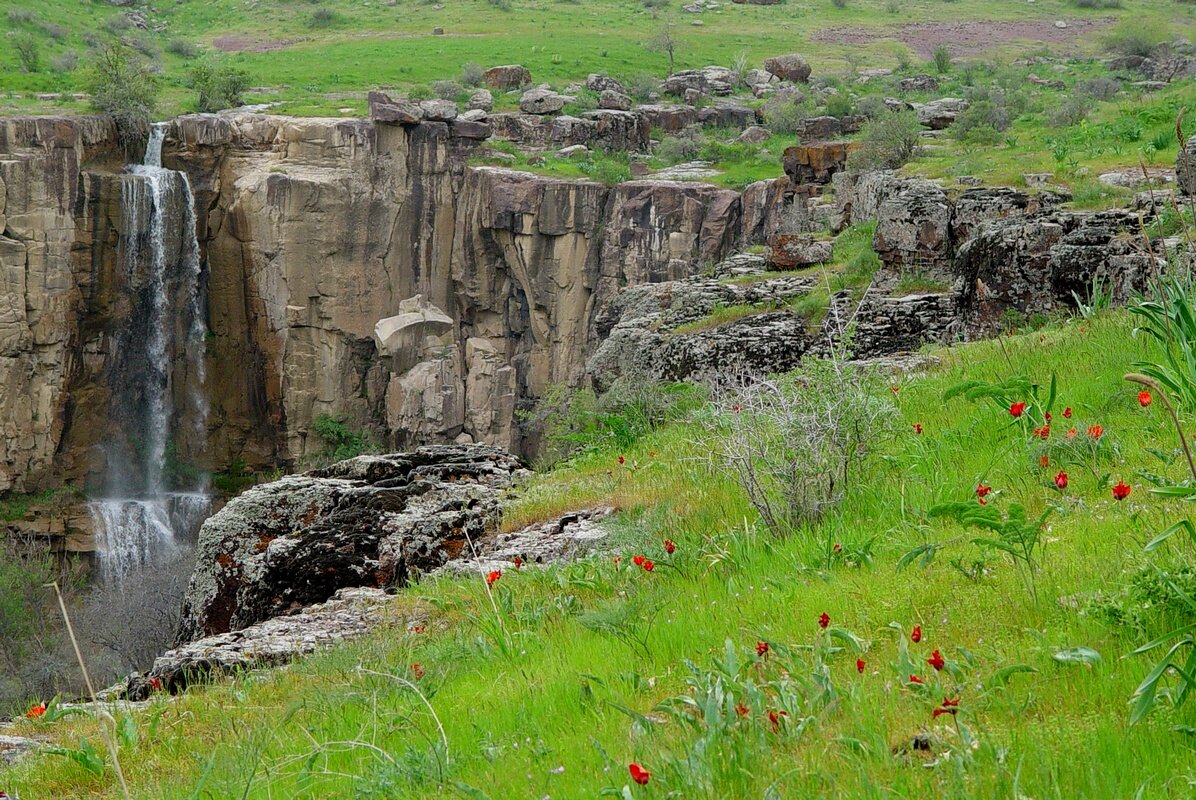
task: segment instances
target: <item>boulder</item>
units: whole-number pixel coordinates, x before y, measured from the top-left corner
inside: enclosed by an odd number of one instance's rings
[[[922,126],[935,130],[942,130],[948,128],[955,120],[957,116],[968,108],[970,104],[967,100],[956,98],[941,98],[926,104],[912,104]]]
[[[820,116],[816,117],[810,117],[800,120],[796,128],[796,132],[800,141],[804,143],[826,141],[834,139],[842,135],[843,131],[842,125],[839,119],[832,116]]]
[[[708,105],[698,110],[697,116],[699,123],[714,127],[742,129],[754,125],[757,121],[755,109],[737,102],[719,99]]]
[[[520,108],[524,113],[541,115],[559,112],[563,108],[567,101],[566,97],[546,88],[540,87],[525,91],[520,100]]]
[[[632,107],[632,100],[627,95],[612,89],[606,89],[601,92],[598,105],[600,109],[609,110],[630,111]]]
[[[925,92],[936,91],[938,88],[938,82],[936,78],[928,74],[919,74],[914,76],[901,79],[898,83],[898,90],[904,93],[915,92]]]
[[[531,73],[527,68],[520,65],[503,65],[490,68],[483,75],[485,83],[492,88],[505,92],[521,88],[531,83]]]
[[[486,112],[492,111],[494,103],[492,94],[488,89],[481,88],[472,93],[467,103],[467,110],[478,110]]]
[[[755,125],[751,125],[744,130],[740,135],[737,140],[743,143],[757,144],[765,141],[771,136],[771,132],[765,128]]]
[[[426,120],[433,121],[447,122],[455,119],[458,114],[458,109],[455,102],[448,100],[436,99],[420,101],[419,106]]]
[[[830,261],[832,257],[832,245],[830,241],[815,240],[810,236],[802,234],[778,233],[768,239],[768,262],[771,267],[777,269],[797,269]]]
[[[679,133],[689,126],[697,123],[697,109],[691,106],[663,105],[639,105],[634,110],[644,116],[650,128],[658,128],[667,133]]]
[[[384,93],[371,90],[368,94],[368,108],[369,118],[375,122],[408,125],[420,124],[424,117],[424,112],[419,105],[401,100],[397,101],[393,100]]]
[[[248,627],[299,608],[329,600],[341,589],[356,587],[385,588],[399,586],[460,556],[464,549],[496,527],[502,494],[525,469],[523,462],[500,449],[481,445],[440,445],[384,456],[363,456],[246,490],[203,524],[196,547],[196,566],[184,599],[178,638],[180,644]]]
[[[626,95],[626,89],[619,81],[604,74],[596,73],[588,74],[585,84],[585,88],[601,94],[608,91]]]
[[[811,73],[811,69],[807,61],[799,54],[787,54],[766,59],[764,63],[764,69],[782,80],[804,83],[808,82]]]
[[[688,70],[677,72],[665,79],[660,89],[663,93],[681,97],[686,96],[686,92],[723,96],[732,94],[740,80],[738,74],[728,68],[717,66],[708,66],[698,70]]]
[[[873,243],[873,248],[887,268],[899,271],[905,267],[942,274],[948,273],[953,255],[951,231],[952,206],[943,189],[933,182],[924,180],[909,180],[895,193],[879,205]]]
[[[845,141],[833,141],[791,146],[785,150],[782,157],[782,165],[785,173],[796,186],[808,184],[828,184],[834,175],[845,167],[849,154],[859,147],[858,143]]]

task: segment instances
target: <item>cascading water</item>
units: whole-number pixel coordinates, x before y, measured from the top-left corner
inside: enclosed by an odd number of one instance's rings
[[[202,304],[200,254],[195,232],[195,214],[190,186],[185,173],[161,168],[161,151],[166,126],[154,126],[142,164],[130,166],[122,184],[121,211],[122,264],[132,306],[128,324],[115,338],[113,350],[111,418],[117,435],[106,444],[107,466],[102,498],[89,504],[98,544],[97,562],[101,579],[108,584],[177,555],[179,537],[195,530],[209,507],[206,479],[200,471],[184,466],[190,453],[181,452],[181,441],[201,448],[208,414],[203,389],[204,318]]]

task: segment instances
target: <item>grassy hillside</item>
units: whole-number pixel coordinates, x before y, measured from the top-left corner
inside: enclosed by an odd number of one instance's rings
[[[1192,24],[1196,9],[1170,0],[1127,0],[1124,8],[1092,8],[1066,0],[1041,0],[1035,3],[996,3],[974,0],[850,0],[841,8],[829,0],[795,0],[776,6],[735,5],[729,1],[701,15],[682,14],[679,1],[647,8],[640,0],[447,0],[441,4],[417,0],[166,0],[125,9],[94,0],[64,0],[50,4],[29,0],[0,1],[0,22],[7,36],[33,40],[41,58],[36,72],[24,71],[15,46],[0,50],[0,112],[78,107],[78,100],[38,101],[36,93],[75,92],[81,87],[79,68],[86,65],[96,44],[116,35],[135,43],[160,65],[167,88],[162,114],[176,114],[195,103],[183,85],[188,60],[206,52],[246,70],[259,90],[249,101],[286,101],[283,113],[362,113],[362,93],[370,87],[409,87],[458,76],[464,64],[524,63],[536,80],[562,84],[596,71],[627,78],[640,73],[665,74],[668,59],[645,46],[667,20],[676,25],[678,68],[733,63],[741,54],[753,65],[776,53],[803,52],[820,72],[844,70],[848,56],[860,67],[895,67],[899,60],[923,60],[940,41],[967,58],[1015,52],[1046,43],[1059,52],[1090,53],[1101,28],[1119,18],[1148,16],[1184,28]],[[988,32],[965,27],[975,20],[1038,23],[1027,28],[1010,25]],[[132,9],[146,29],[127,22]],[[1059,19],[1071,21],[1067,30],[1052,26]]]
[[[396,618],[427,618],[426,633],[400,627],[283,669],[246,675],[134,713],[121,757],[136,797],[469,797],[922,797],[1187,798],[1194,768],[1189,710],[1160,709],[1131,727],[1127,702],[1151,663],[1128,653],[1186,616],[1168,601],[1157,574],[1189,586],[1188,553],[1167,545],[1147,557],[1142,546],[1185,513],[1182,504],[1151,494],[1143,475],[1184,476],[1173,433],[1158,401],[1145,410],[1122,374],[1150,351],[1121,312],[935,353],[942,365],[879,393],[899,409],[899,434],[830,514],[782,539],[768,535],[726,470],[713,468],[700,435],[705,421],[724,431],[733,409],[710,407],[626,445],[598,443],[577,459],[535,479],[508,510],[512,527],[601,501],[618,505],[614,552],[561,569],[511,571],[496,584],[493,608],[482,579],[430,581],[405,591],[395,601]],[[952,500],[975,507],[978,484],[993,486],[986,505],[1003,516],[1022,503],[1031,519],[1050,509],[1034,573],[1021,570],[1000,550],[970,543],[983,533],[927,511]],[[1045,441],[995,403],[943,396],[963,379],[999,382],[1016,375],[1058,387],[1054,426]],[[6,790],[36,797],[114,797],[111,771],[96,777],[68,758],[44,756],[3,777]],[[92,722],[37,724],[72,749],[83,738],[100,748]],[[903,555],[928,542],[943,545],[933,562],[897,568]],[[639,762],[653,774],[646,787],[629,781],[628,763]],[[1121,479],[1132,487],[1128,499],[1116,501],[1109,488]],[[959,701],[957,715],[932,713],[946,698]],[[655,561],[652,573],[630,563],[636,553]],[[937,649],[946,663],[940,672],[927,663]],[[1061,470],[1070,476],[1065,491],[1053,482]],[[926,733],[931,750],[918,749],[914,738]]]

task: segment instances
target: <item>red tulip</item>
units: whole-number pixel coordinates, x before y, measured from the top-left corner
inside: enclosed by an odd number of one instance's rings
[[[912,630],[911,637],[912,642],[919,643],[922,639],[922,630],[920,625],[915,625]]]
[[[633,781],[640,785],[648,785],[651,776],[650,772],[637,763],[631,762],[628,767],[630,775]]]
[[[1043,454],[1039,460],[1039,466],[1042,468],[1046,468],[1049,464],[1049,455]]]
[[[674,542],[667,538],[664,542],[664,548],[667,553],[671,555],[675,552],[676,546]]]
[[[1010,405],[1009,414],[1015,418],[1020,418],[1024,412],[1026,406],[1026,402],[1015,402]]]
[[[834,553],[840,553],[843,549],[841,543],[835,543],[832,548]]]
[[[981,482],[977,487],[975,491],[977,496],[983,498],[987,496],[992,490],[992,485],[986,485]]]
[[[1093,439],[1096,440],[1100,439],[1104,431],[1102,426],[1098,425],[1093,425],[1088,428],[1087,434]]]
[[[512,561],[517,570],[525,564],[520,556],[515,556]]]
[[[1075,438],[1078,434],[1077,429],[1073,427],[1069,429],[1065,435],[1066,440],[1071,440]]]
[[[829,625],[831,619],[827,613],[823,612],[820,616],[818,620],[818,624],[822,629],[826,629]]]
[[[939,650],[935,649],[930,657],[925,661],[937,671],[941,671],[944,668],[945,662]]]
[[[862,659],[857,659],[856,664],[856,668],[858,673],[862,674],[865,670],[866,662]]]
[[[896,385],[892,385],[890,388],[891,392],[895,395],[897,395],[900,391],[900,386]]]
[[[918,676],[910,674],[908,681],[909,683],[914,684],[923,685],[924,681]]]
[[[958,709],[959,699],[953,700],[945,697],[941,706],[933,711],[932,717],[935,718],[943,714],[955,715]]]
[[[152,691],[161,691],[163,685],[161,679],[158,677],[152,677],[148,679],[148,683]]]
[[[746,717],[750,713],[748,707],[744,703],[740,702],[740,703],[736,705],[735,710],[739,717]]]
[[[1045,422],[1049,425],[1052,420],[1052,414],[1048,411],[1044,411],[1044,418]]]
[[[1115,500],[1120,501],[1128,497],[1131,491],[1131,487],[1120,480],[1116,485],[1112,487],[1112,493]]]
[[[654,562],[649,559],[645,559],[641,566],[644,571],[648,572],[652,572],[654,569]]]
[[[501,578],[502,574],[501,570],[492,570],[486,577],[486,582],[488,586],[491,586]]]
[[[42,717],[46,712],[47,706],[41,702],[30,707],[26,713],[25,716],[30,719],[36,719]]]
[[[770,648],[768,643],[764,641],[758,641],[756,645],[756,651],[759,657],[763,657],[769,652]]]
[[[636,566],[642,566],[646,559],[645,555],[639,554],[634,556],[632,560]]]
[[[914,423],[913,427],[916,435],[922,435],[923,431],[923,427],[921,423]]]
[[[412,663],[410,667],[411,672],[417,680],[425,676],[425,668],[419,663]]]
[[[1068,419],[1072,418],[1073,414],[1071,407],[1066,407],[1063,412],[1063,416]]]
[[[1144,390],[1138,393],[1138,400],[1142,408],[1148,407],[1151,404],[1153,399],[1151,394],[1148,390]]]
[[[621,465],[625,464],[625,457],[621,455],[617,457],[617,463]]]
[[[770,722],[773,733],[778,733],[780,729],[781,717],[787,717],[787,713],[784,710],[778,711],[769,710],[768,714],[768,718]]]
[[[1054,477],[1054,483],[1059,490],[1065,490],[1068,485],[1068,476],[1065,471],[1061,471]]]
[[[1044,439],[1049,438],[1050,432],[1050,426],[1047,425],[1037,427],[1033,430],[1033,434],[1038,437]]]

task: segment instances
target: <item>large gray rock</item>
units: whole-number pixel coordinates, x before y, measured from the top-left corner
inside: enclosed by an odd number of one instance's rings
[[[787,54],[766,59],[764,63],[764,69],[782,80],[807,83],[811,73],[811,68],[807,61],[799,54]]]
[[[717,66],[708,66],[701,69],[680,71],[666,78],[661,87],[663,93],[680,97],[686,96],[686,92],[723,96],[732,94],[740,80],[738,74],[728,68]]]
[[[352,587],[384,588],[402,585],[458,556],[471,539],[481,539],[498,522],[500,496],[524,470],[522,461],[493,446],[427,446],[411,452],[384,456],[363,456],[252,488],[230,502],[202,526],[196,551],[196,565],[184,602],[178,638],[180,643],[241,629],[331,597],[340,589]]]
[[[872,247],[885,265],[898,269],[909,267],[924,271],[945,274],[949,271],[953,254],[950,226],[953,209],[943,189],[931,181],[915,180],[907,182],[902,189],[879,205]]]
[[[958,98],[941,98],[925,104],[913,104],[913,108],[917,115],[920,123],[925,127],[935,130],[944,130],[954,122],[958,115],[967,109],[970,105],[969,101]]]
[[[368,95],[368,102],[369,118],[374,122],[408,125],[420,124],[424,117],[424,112],[420,105],[401,100],[393,100],[383,92],[371,91]]]
[[[490,68],[484,72],[484,80],[488,86],[504,92],[521,88],[531,83],[531,73],[527,68],[520,65],[503,65]]]
[[[525,113],[541,115],[559,112],[567,102],[567,97],[558,94],[550,89],[540,87],[528,90],[520,97],[520,109]]]
[[[474,91],[471,95],[467,103],[467,110],[489,112],[493,110],[494,103],[492,93],[487,89],[481,88]]]
[[[609,92],[614,92],[620,94],[626,94],[626,89],[619,81],[604,74],[593,73],[588,75],[585,84],[586,88],[592,91],[600,93]]]
[[[606,89],[602,91],[599,100],[599,108],[609,110],[630,111],[632,107],[632,101],[627,95],[612,89]]]

